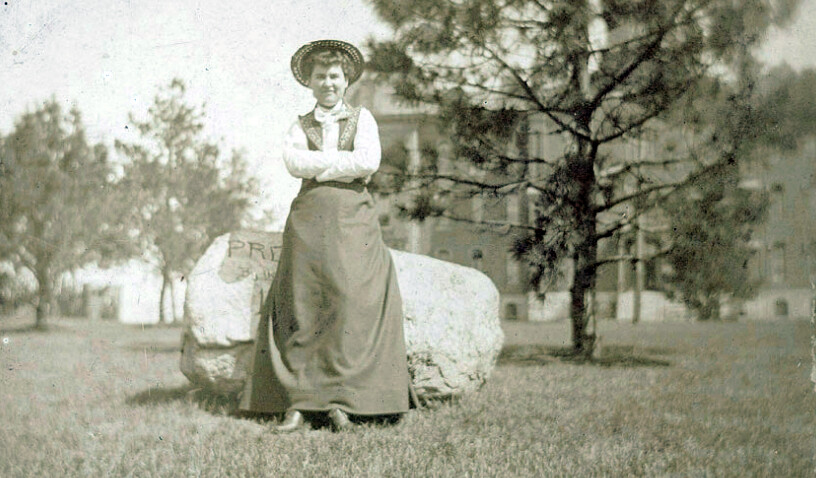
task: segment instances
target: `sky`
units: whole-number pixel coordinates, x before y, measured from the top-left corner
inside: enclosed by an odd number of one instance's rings
[[[314,106],[311,92],[297,83],[289,71],[289,58],[301,44],[317,39],[336,38],[359,44],[370,35],[385,40],[390,30],[378,21],[365,0],[244,0],[237,2],[207,0],[0,0],[0,135],[10,132],[16,117],[53,96],[66,108],[79,107],[91,141],[113,145],[114,140],[136,141],[134,128],[125,129],[129,112],[142,119],[157,90],[178,76],[188,84],[188,99],[194,104],[206,103],[206,134],[220,143],[224,150],[242,149],[262,187],[260,203],[275,210],[278,225],[282,224],[299,183],[287,174],[279,152],[284,133],[294,119]],[[816,0],[803,0],[795,22],[782,30],[772,32],[758,55],[770,64],[786,62],[798,69],[816,65]]]

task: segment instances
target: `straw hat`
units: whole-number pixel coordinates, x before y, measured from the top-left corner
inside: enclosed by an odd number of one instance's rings
[[[350,85],[361,76],[363,69],[364,62],[362,54],[354,45],[340,40],[318,40],[306,44],[300,47],[293,56],[290,63],[291,69],[296,80],[301,84],[308,87],[309,78],[304,73],[302,69],[304,60],[311,54],[325,50],[337,50],[346,55],[350,61],[351,69],[348,75],[348,81]]]

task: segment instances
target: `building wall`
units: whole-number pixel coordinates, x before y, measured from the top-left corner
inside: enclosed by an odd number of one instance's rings
[[[787,317],[806,316],[812,295],[809,285],[816,275],[816,141],[810,139],[797,153],[782,155],[759,151],[757,155],[768,160],[741,172],[744,187],[758,187],[771,192],[772,203],[768,221],[755,231],[754,239],[758,253],[748,268],[763,284],[756,299],[746,302],[736,313],[740,318],[753,319],[781,317],[782,303],[787,304]],[[395,215],[396,204],[407,200],[405,194],[380,199],[381,214],[388,217],[382,230],[390,247],[406,250],[409,228],[417,228],[421,240],[417,252],[482,270],[493,280],[502,295],[502,316],[525,320],[556,320],[569,317],[568,279],[551,285],[543,303],[528,291],[526,270],[512,258],[511,250],[515,236],[479,226],[436,219],[410,224]],[[391,94],[385,87],[369,83],[359,87],[353,100],[371,109],[378,121],[384,150],[400,144],[407,145],[417,136],[421,146],[429,145],[439,151],[451,146],[431,110],[399,105],[388,99]],[[597,276],[598,317],[616,316],[619,320],[632,320],[633,288],[635,281],[635,262],[602,265]],[[508,199],[475,198],[452,205],[454,210],[475,220],[518,218],[521,223],[528,223],[534,215],[535,203],[523,193]],[[644,264],[646,289],[641,296],[641,320],[688,320],[690,315],[683,305],[669,300],[659,291],[661,264],[658,259]],[[690,141],[683,129],[675,129],[648,139],[619,143],[604,153],[625,159],[685,154]],[[529,151],[531,156],[554,157],[562,155],[567,143],[557,135],[551,135],[546,119],[533,119],[530,124]],[[644,217],[644,255],[657,251],[666,222],[657,211]],[[633,233],[604,240],[600,246],[601,255],[635,254]],[[648,172],[656,181],[686,173],[682,169],[663,168]],[[445,163],[447,154],[440,154],[438,167],[458,167]],[[620,187],[632,189],[638,185],[626,183]],[[624,213],[625,205],[612,214]]]
[[[750,165],[743,173],[743,183],[750,187],[759,188],[769,192],[771,201],[768,217],[765,223],[754,232],[753,237],[757,253],[750,266],[751,273],[763,282],[763,290],[797,289],[808,288],[816,273],[816,139],[811,138],[795,153],[782,155],[772,152],[763,153],[765,161]]]
[[[777,288],[760,290],[756,297],[741,304],[737,313],[739,319],[754,320],[781,320],[809,318],[814,297],[814,291],[810,288]]]

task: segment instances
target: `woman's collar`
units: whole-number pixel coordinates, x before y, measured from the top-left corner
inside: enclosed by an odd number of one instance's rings
[[[320,123],[329,122],[329,123],[338,121],[336,120],[347,118],[350,112],[342,100],[331,108],[326,108],[318,104],[315,106],[314,113],[315,120]]]

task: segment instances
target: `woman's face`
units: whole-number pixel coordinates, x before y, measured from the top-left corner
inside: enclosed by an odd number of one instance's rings
[[[336,105],[343,98],[349,82],[346,78],[341,65],[335,64],[328,66],[318,64],[313,67],[309,81],[309,86],[312,90],[313,94],[317,101],[321,106],[330,108]]]

